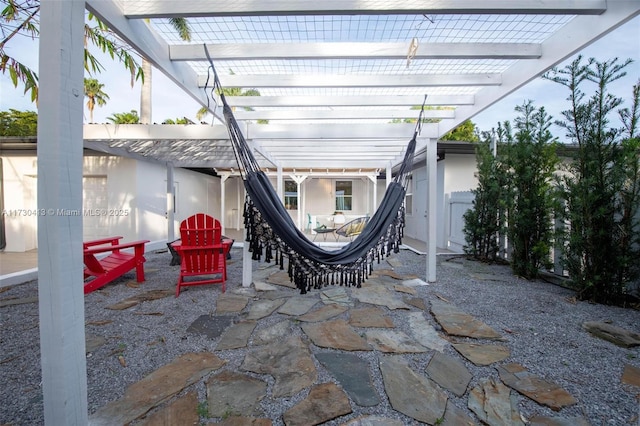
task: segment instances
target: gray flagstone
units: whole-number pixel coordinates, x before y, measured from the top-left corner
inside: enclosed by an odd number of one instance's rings
[[[437,321],[449,335],[477,338],[492,339],[497,340],[502,338],[502,336],[486,324],[470,315],[460,310],[452,304],[441,301],[434,298],[431,302],[431,310]]]
[[[272,284],[286,287],[291,288],[296,288],[295,284],[293,283],[288,275],[287,271],[283,270],[274,273],[268,276],[265,282]]]
[[[462,355],[477,366],[484,366],[507,359],[510,355],[510,351],[508,347],[501,345],[478,344],[472,343],[455,343],[451,345]]]
[[[436,330],[424,316],[423,312],[409,312],[407,315],[412,334],[416,341],[427,348],[443,352],[445,348],[449,345],[449,342],[440,336]]]
[[[460,408],[453,404],[451,400],[448,399],[445,413],[443,423],[442,421],[441,426],[475,426],[478,424]]]
[[[419,344],[412,338],[401,331],[393,329],[372,329],[365,332],[367,341],[373,348],[382,352],[393,353],[418,353],[427,352],[429,349]]]
[[[380,367],[386,392],[392,407],[396,410],[416,420],[432,425],[444,417],[448,398],[431,380],[415,372],[409,367],[407,362],[399,356],[385,356],[380,359]]]
[[[142,426],[158,426],[182,424],[198,424],[199,420],[199,416],[197,412],[198,400],[197,392],[191,391],[186,394],[174,400],[165,407],[154,412],[139,423]]]
[[[387,328],[394,328],[393,320],[386,315],[382,309],[378,307],[367,307],[365,308],[351,309],[349,313],[350,317],[349,324],[355,327]]]
[[[225,417],[232,413],[235,415],[254,416],[259,416],[263,414],[263,410],[260,407],[259,403],[265,397],[267,390],[267,383],[261,380],[251,377],[247,375],[231,371],[224,371],[211,377],[207,382],[207,398],[209,414],[213,417]]]
[[[241,312],[245,308],[248,303],[249,298],[247,296],[243,296],[224,293],[218,297],[216,305],[216,314],[221,315],[219,314],[237,313]]]
[[[401,420],[393,419],[387,417],[372,415],[365,415],[356,418],[345,423],[340,426],[404,426],[404,424]]]
[[[468,401],[468,406],[478,417],[483,422],[491,426],[524,426],[524,423],[517,408],[517,399],[515,393],[512,393],[510,389],[499,381],[492,378],[482,379],[477,386],[470,391]]]
[[[376,405],[380,403],[380,399],[372,383],[369,368],[368,362],[353,354],[333,353],[318,353],[314,355],[330,373],[334,375],[342,387],[356,404],[367,407]]]
[[[285,303],[285,299],[276,299],[274,300],[258,300],[253,302],[251,306],[248,314],[246,319],[253,320],[257,320],[268,316],[272,314],[278,308]]]
[[[243,348],[247,346],[250,337],[257,323],[251,319],[247,321],[243,321],[235,324],[225,331],[222,336],[216,347],[216,350],[225,350]]]
[[[355,305],[347,293],[345,287],[331,287],[325,289],[320,292],[321,301],[326,304],[334,303],[345,306],[351,306]]]
[[[252,341],[252,345],[263,345],[271,343],[276,341],[279,339],[283,339],[291,335],[291,322],[288,320],[283,320],[273,325],[263,329],[257,330],[254,334]]]
[[[556,384],[550,381],[535,375],[531,373],[521,365],[516,363],[503,364],[496,367],[503,382],[508,386],[540,404],[550,407],[552,410],[557,411],[566,406],[576,404],[577,400],[565,390]]]
[[[401,300],[395,293],[380,285],[372,285],[357,289],[352,289],[352,297],[363,303],[367,303],[381,306],[385,306],[392,310],[397,309],[410,309],[410,307]]]
[[[200,315],[187,329],[187,333],[202,334],[212,339],[219,337],[223,332],[226,329],[233,323],[234,317],[227,315]]]
[[[344,320],[339,319],[329,321],[316,323],[301,324],[302,329],[309,337],[315,345],[322,347],[351,351],[363,350],[367,351],[372,350],[365,340]]]
[[[352,412],[350,404],[345,392],[333,383],[325,383],[313,387],[305,399],[284,413],[283,418],[285,425],[290,426],[304,426],[317,425]]]
[[[141,417],[155,407],[177,394],[185,388],[196,382],[209,373],[222,367],[227,362],[208,352],[188,353],[177,358],[173,361],[153,372],[141,380],[129,386],[126,390],[123,397],[107,404],[90,416],[90,424],[101,425],[127,424]]]
[[[315,322],[324,321],[337,316],[347,311],[348,307],[340,305],[334,304],[330,304],[321,307],[318,309],[297,317],[298,320],[306,322]]]
[[[427,366],[426,371],[430,378],[444,388],[450,391],[460,398],[466,391],[467,387],[473,376],[461,362],[450,356],[442,353],[436,352]]]
[[[254,278],[253,282],[255,290],[260,292],[273,291],[277,290],[279,288],[275,286],[270,284],[269,284],[264,281],[260,280],[255,280]]]
[[[582,325],[583,329],[595,336],[608,341],[618,346],[629,348],[637,346],[640,346],[640,334],[625,329],[605,322],[591,321],[593,322],[584,322]]]
[[[277,341],[268,345],[258,347],[246,355],[240,369],[260,374],[269,374],[274,376],[275,382],[272,392],[273,397],[291,396],[312,385],[317,380],[317,372],[309,350],[298,336],[292,336],[282,341]]]
[[[306,313],[317,303],[318,303],[318,299],[312,295],[307,295],[310,297],[305,297],[295,296],[290,298],[282,305],[278,311],[279,313],[287,315],[296,316],[302,315]]]

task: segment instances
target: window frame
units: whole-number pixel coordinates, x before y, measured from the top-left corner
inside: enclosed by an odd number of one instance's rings
[[[334,204],[336,212],[349,212],[353,211],[353,180],[335,180],[334,185]],[[343,193],[339,196],[339,192],[344,192],[344,190],[339,190],[339,184],[348,184],[348,188],[349,193]]]
[[[298,184],[294,180],[290,179],[284,179],[284,197],[283,202],[286,210],[298,210],[299,202]],[[288,184],[292,184],[296,192],[287,191]],[[286,194],[291,193],[295,195],[288,195]]]

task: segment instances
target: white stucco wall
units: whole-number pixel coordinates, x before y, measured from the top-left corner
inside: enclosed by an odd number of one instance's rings
[[[3,158],[4,209],[6,213],[4,217],[7,245],[4,251],[16,251],[20,252],[34,249],[37,244],[36,231],[37,217],[34,213],[36,208],[35,197],[37,193],[36,177],[36,157],[19,157]]]
[[[445,164],[444,175],[444,195],[453,193],[451,192],[464,191],[476,188],[479,180],[475,176],[477,169],[475,154],[447,154],[444,160]]]
[[[475,156],[471,154],[447,154],[444,160],[438,162],[437,172],[436,217],[436,243],[439,248],[446,248],[449,230],[447,218],[449,214],[447,201],[452,192],[471,190],[477,186],[477,179],[474,175],[477,170]],[[427,183],[426,181],[427,171],[426,166],[418,168],[413,171],[413,211],[407,213],[405,236],[425,241],[426,237],[426,218]]]
[[[159,241],[167,238],[166,199],[166,166],[114,156],[85,156],[84,161],[84,178],[106,178],[108,215],[98,218],[86,218],[85,222],[98,220],[104,232],[102,236],[121,235],[125,240],[144,239]],[[383,178],[374,183],[367,178],[309,177],[303,184],[304,197],[302,227],[307,225],[307,213],[316,216],[319,222],[325,223],[335,210],[335,180],[349,180],[353,182],[353,209],[346,213],[348,219],[374,213],[384,195],[386,183]],[[180,221],[195,213],[203,212],[221,219],[221,179],[176,167],[174,174],[176,193],[174,220],[175,238],[179,236]],[[437,247],[446,247],[448,231],[448,198],[452,192],[467,191],[477,186],[475,155],[448,154],[444,160],[438,163],[437,228]],[[5,211],[35,211],[37,167],[35,157],[3,157]],[[7,244],[5,250],[20,252],[37,248],[37,216],[22,213],[5,216]],[[243,229],[244,185],[239,177],[231,177],[225,181],[225,227]],[[414,193],[413,211],[408,212],[405,234],[410,237],[425,240],[426,236],[424,212],[426,208],[426,193]],[[413,171],[414,187],[426,179],[426,166]],[[297,222],[297,211],[290,211],[293,221]],[[373,186],[377,191],[374,207]],[[275,176],[272,180],[275,188]]]
[[[301,192],[298,206],[303,212],[301,219],[301,229],[305,228],[308,220],[307,213],[315,217],[318,222],[330,226],[329,218],[335,213],[335,184],[336,180],[351,181],[353,194],[352,201],[352,210],[343,212],[348,220],[367,215],[372,215],[377,206],[373,206],[374,198],[373,192],[375,187],[379,193],[381,187],[384,193],[384,183],[374,183],[367,177],[330,177],[324,178],[312,176],[305,179],[301,186]],[[298,220],[298,210],[288,210],[295,224]],[[275,189],[276,186],[276,177],[271,176],[270,180]],[[283,180],[290,180],[289,175],[284,175]],[[381,195],[378,195],[375,201],[379,204]]]
[[[84,180],[93,179],[106,182],[106,201],[94,200],[85,200],[84,221],[86,226],[90,222],[97,226],[88,234],[85,228],[85,236],[90,235],[94,238],[119,235],[126,241],[145,239],[152,241],[166,240],[168,227],[166,215],[167,203],[167,169],[162,165],[113,156],[84,156],[83,172]],[[36,157],[3,157],[4,203],[5,212],[15,212],[5,215],[6,244],[5,251],[23,252],[37,248],[37,208],[36,204],[37,188],[37,176]],[[174,179],[177,190],[174,226],[176,238],[179,234],[179,225],[182,220],[195,213],[203,212],[219,218],[220,212],[220,179],[184,169],[174,169]],[[106,210],[97,211],[86,206],[101,205]],[[85,197],[92,196],[90,192],[85,191]]]

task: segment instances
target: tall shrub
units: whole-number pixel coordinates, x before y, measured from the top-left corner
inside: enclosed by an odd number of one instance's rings
[[[466,244],[464,248],[465,252],[474,258],[485,261],[495,261],[499,254],[499,237],[504,231],[504,218],[506,210],[505,202],[506,176],[504,165],[499,159],[494,156],[491,149],[492,139],[501,138],[508,130],[499,125],[497,132],[483,134],[483,140],[476,144],[476,157],[478,168],[478,187],[473,190],[474,196],[473,207],[464,214],[464,231]]]
[[[601,62],[591,59],[584,63],[581,56],[563,69],[555,69],[546,75],[547,78],[564,86],[569,90],[570,109],[562,112],[564,119],[556,123],[564,128],[568,137],[578,145],[577,155],[563,179],[563,195],[566,202],[566,218],[570,224],[564,258],[566,267],[580,298],[608,304],[617,304],[623,300],[628,277],[622,271],[629,270],[627,258],[629,246],[622,231],[625,205],[631,204],[630,208],[637,208],[637,200],[624,200],[623,193],[627,180],[626,161],[625,157],[637,155],[637,151],[629,154],[622,144],[623,129],[612,127],[609,116],[622,104],[622,99],[609,93],[608,88],[610,84],[625,75],[624,69],[631,60],[619,63],[617,59]],[[595,84],[594,94],[588,98],[583,89],[584,84]]]
[[[622,255],[621,266],[619,273],[619,281],[629,283],[637,280],[640,275],[640,228],[640,136],[638,132],[638,126],[640,122],[640,80],[633,88],[633,101],[631,109],[624,109],[620,110],[621,119],[624,125],[621,156],[621,162],[624,173],[624,179],[619,200],[620,204],[620,243]],[[640,285],[636,283],[635,291],[640,290]]]
[[[536,109],[530,100],[514,109],[520,114],[515,121],[515,132],[506,161],[509,166],[510,206],[508,216],[508,240],[511,247],[510,263],[514,273],[529,279],[537,277],[541,268],[550,266],[550,257],[554,233],[552,221],[555,203],[553,178],[558,162],[555,141],[550,131],[551,119],[543,107]]]

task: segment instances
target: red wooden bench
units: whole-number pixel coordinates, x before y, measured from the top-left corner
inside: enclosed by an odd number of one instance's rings
[[[144,240],[128,243],[120,244],[121,236],[117,236],[96,240],[88,241],[83,243],[84,268],[84,295],[102,287],[117,278],[135,268],[137,282],[141,282],[145,281],[143,264],[146,260],[144,257],[144,245],[150,240]],[[99,258],[95,256],[104,253],[111,253],[103,257]],[[133,253],[122,251],[121,250],[133,248]],[[89,277],[95,277],[88,281]]]

